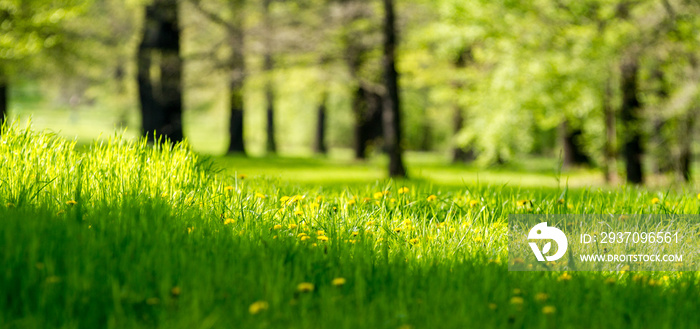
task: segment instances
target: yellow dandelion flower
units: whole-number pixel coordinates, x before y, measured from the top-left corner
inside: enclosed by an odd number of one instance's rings
[[[519,207],[523,207],[532,206],[532,202],[530,200],[524,199],[522,200],[518,200],[516,203],[517,206]]]
[[[297,285],[297,291],[300,292],[310,292],[314,290],[314,285],[311,283],[305,282],[303,282]]]
[[[554,306],[548,305],[546,306],[544,306],[542,311],[544,315],[545,314],[551,314],[555,313],[556,309]]]
[[[450,229],[449,227],[449,232],[452,233],[453,233],[457,230],[453,227],[451,227]]]
[[[416,245],[420,243],[420,240],[417,238],[413,238],[409,240],[410,243],[414,245]]]
[[[560,281],[567,281],[571,280],[572,276],[569,274],[565,272],[559,276],[558,279]]]
[[[295,215],[300,216],[304,214],[305,213],[301,210],[296,210],[294,213]]]
[[[403,187],[398,190],[398,194],[402,194],[407,193],[410,191],[409,188],[404,186],[405,187]]]
[[[366,203],[371,201],[372,199],[368,197],[364,197],[366,198],[363,198],[363,202],[364,202]]]
[[[535,300],[539,302],[544,302],[549,298],[548,294],[544,293],[537,293],[535,296]]]
[[[341,277],[336,277],[338,278],[334,278],[331,283],[335,286],[341,286],[345,284],[346,283],[346,279]]]
[[[401,232],[402,228],[401,227],[397,227],[393,230],[398,233],[399,232]]]
[[[437,196],[433,195],[431,195],[427,197],[427,201],[431,202],[436,200],[437,198]]]
[[[571,204],[567,204],[567,209],[572,210],[574,209],[574,206]]]
[[[326,234],[325,231],[321,230],[318,230],[317,233],[317,235],[321,236]]]
[[[258,198],[262,199],[266,199],[266,195],[262,194],[263,193],[256,192],[255,195]]]
[[[290,229],[295,229],[299,226],[296,224],[289,224],[288,227]]]
[[[252,314],[257,314],[268,309],[269,308],[269,304],[267,302],[263,301],[256,301],[249,306],[249,313]]]
[[[282,196],[279,201],[282,203],[288,202],[287,201],[291,198],[289,196]]]
[[[356,203],[355,199],[350,199],[349,201],[348,199],[347,205],[354,205]]]
[[[66,202],[66,204],[72,206],[77,204],[79,202],[77,202],[73,200],[70,200]]]
[[[329,240],[329,238],[325,236],[317,236],[317,240],[321,241],[325,241],[324,242]]]
[[[396,199],[394,198],[390,198],[389,201],[391,203],[395,203],[396,201]]]
[[[521,297],[519,296],[515,296],[510,299],[510,303],[516,305],[522,305],[524,301],[525,300]]]
[[[354,236],[358,236],[359,234],[359,232],[357,231],[353,231],[351,234]]]
[[[283,226],[281,224],[277,224],[273,226],[273,229],[277,230],[282,228]]]
[[[300,237],[307,236],[307,233],[302,232],[298,234],[297,237]]]
[[[484,239],[480,236],[478,236],[473,240],[476,242],[482,242],[483,240]]]
[[[380,199],[385,195],[381,192],[377,192],[373,194],[373,198],[376,199]]]
[[[479,205],[479,201],[477,200],[471,200],[469,204],[470,204],[470,207],[474,207],[478,205]]]
[[[232,191],[234,189],[233,186],[227,186],[223,188],[225,189],[223,190],[228,191]]]
[[[656,198],[652,198],[651,200],[651,204],[658,204],[660,201],[660,199],[655,197]]]
[[[303,241],[305,241],[309,239],[309,236],[305,236],[307,235],[303,236],[302,236],[300,240]]]
[[[700,201],[700,193],[698,193],[697,197]]]
[[[224,224],[226,225],[230,224],[235,223],[235,220],[231,218],[228,218],[224,220]]]

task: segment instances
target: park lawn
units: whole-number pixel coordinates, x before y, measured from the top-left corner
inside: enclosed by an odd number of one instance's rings
[[[153,146],[116,137],[95,144],[85,151],[75,152],[75,144],[48,133],[36,133],[14,126],[3,132],[0,146],[0,328],[432,328],[665,328],[698,327],[700,289],[696,272],[623,273],[619,272],[507,272],[507,222],[509,214],[679,213],[696,214],[700,203],[693,190],[656,191],[633,187],[600,190],[567,187],[563,179],[548,187],[468,181],[444,185],[425,178],[408,181],[391,181],[375,175],[373,166],[330,164],[324,160],[307,160],[220,158],[208,159],[191,152],[187,146]],[[359,178],[344,181],[347,172],[356,172]]]

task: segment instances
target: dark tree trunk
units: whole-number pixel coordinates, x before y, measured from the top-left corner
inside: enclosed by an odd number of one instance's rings
[[[327,97],[325,93],[321,96],[321,100],[317,110],[317,119],[315,139],[314,152],[321,154],[327,154],[327,149],[325,141],[326,133],[326,101]]]
[[[638,58],[635,56],[624,61],[621,66],[621,82],[622,100],[620,117],[624,128],[625,136],[623,136],[623,156],[626,162],[626,177],[628,183],[641,184],[644,180],[642,166],[642,161],[643,151],[642,144],[641,109],[641,105],[637,95],[638,89],[637,77],[638,75]]]
[[[234,21],[229,32],[231,52],[230,64],[231,68],[229,84],[230,107],[229,142],[228,153],[232,154],[236,153],[245,155],[246,152],[244,138],[244,97],[243,90],[245,82],[246,72],[244,52],[244,34],[242,22],[244,16],[239,13],[243,10],[243,1],[232,1],[230,6],[234,16]]]
[[[568,120],[564,120],[560,126],[560,135],[563,151],[563,166],[569,168],[578,165],[590,164],[590,159],[582,150],[579,140],[582,134],[582,130],[579,128],[571,128]]]
[[[365,159],[367,155],[367,147],[374,141],[382,137],[383,133],[382,122],[382,115],[383,99],[381,95],[369,90],[362,86],[358,86],[353,99],[353,109],[355,116],[355,159]]]
[[[607,80],[603,97],[603,108],[605,120],[605,124],[606,138],[604,154],[605,159],[604,162],[604,174],[606,182],[611,182],[615,179],[616,173],[616,119],[612,101],[613,96],[612,92],[611,77]]]
[[[272,46],[271,42],[272,30],[272,23],[269,10],[272,0],[263,0],[263,18],[266,31],[264,46],[264,63],[263,70],[266,77],[265,89],[266,109],[267,126],[266,127],[266,149],[268,153],[277,153],[277,148],[275,136],[274,112],[274,90],[272,80],[271,73],[274,68],[274,64],[272,54]]]
[[[453,142],[452,157],[452,162],[455,163],[472,161],[476,158],[473,149],[466,150],[455,142]],[[472,47],[468,46],[461,49],[454,60],[454,65],[457,70],[463,70],[467,65],[473,61]],[[453,128],[454,126],[453,136],[456,136],[464,128],[464,119],[463,109],[458,102],[455,101],[453,117]],[[464,87],[464,82],[457,79],[453,82],[453,86],[458,94],[462,94]]]
[[[671,149],[667,146],[671,141],[666,131],[667,124],[673,124],[675,120],[669,120],[661,115],[656,115],[653,120],[653,127],[650,138],[653,146],[651,159],[653,159],[652,166],[652,171],[658,174],[672,172],[674,169],[674,158]],[[656,94],[660,102],[664,102],[669,97],[670,89],[666,81],[664,73],[658,66],[653,73],[653,78],[659,85]]]
[[[454,143],[452,154],[452,163],[462,163],[472,161],[474,160],[475,156],[472,150],[466,150],[462,147]],[[458,134],[463,128],[464,124],[464,118],[463,114],[462,109],[459,105],[455,105],[454,108],[453,122],[454,126],[454,135]]]
[[[138,77],[137,77],[142,116],[142,131],[153,142],[154,135],[163,136],[174,142],[183,140],[182,117],[182,60],[180,56],[180,35],[178,23],[178,0],[156,0],[146,8],[146,13],[143,38],[138,48]],[[158,82],[151,74],[152,65],[158,65],[160,69],[160,79]],[[153,60],[158,59],[158,64]]]
[[[395,65],[396,39],[394,7],[393,0],[383,0],[385,13],[384,26],[384,45],[383,62],[385,78],[386,94],[384,98],[384,105],[382,113],[383,122],[384,142],[389,158],[389,176],[394,177],[407,177],[406,171],[403,162],[403,152],[401,142],[401,121],[398,82],[398,75]]]

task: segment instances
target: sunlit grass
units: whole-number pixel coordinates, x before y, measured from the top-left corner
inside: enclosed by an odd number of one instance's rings
[[[631,187],[614,191],[569,189],[563,184],[546,188],[527,188],[496,184],[436,184],[425,181],[358,180],[348,184],[326,175],[327,182],[299,180],[292,167],[256,160],[264,172],[254,172],[255,160],[229,159],[210,161],[190,151],[187,145],[148,144],[115,136],[92,145],[87,151],[75,152],[75,142],[13,126],[0,136],[0,316],[0,327],[159,327],[170,328],[215,327],[322,327],[363,328],[564,327],[689,327],[700,322],[695,301],[700,295],[695,273],[507,273],[507,217],[514,213],[698,213],[699,200],[694,192],[657,193]],[[320,172],[328,165],[321,161],[315,168]],[[313,171],[308,163],[299,170]]]

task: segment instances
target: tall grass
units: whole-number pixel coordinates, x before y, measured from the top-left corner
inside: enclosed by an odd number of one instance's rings
[[[361,188],[340,185],[304,186],[258,177],[224,176],[216,173],[209,162],[190,151],[186,144],[131,142],[117,136],[77,153],[74,144],[52,135],[12,125],[2,130],[0,149],[0,328],[128,328],[153,327],[176,328],[336,328],[593,327],[693,327],[700,323],[695,300],[700,297],[696,275],[689,273],[632,274],[628,273],[507,273],[507,214],[518,213],[695,213],[698,200],[690,194],[658,195],[636,188],[613,192],[558,189],[529,189],[482,186],[443,188],[424,183],[371,182]],[[659,196],[659,204],[649,201]]]

